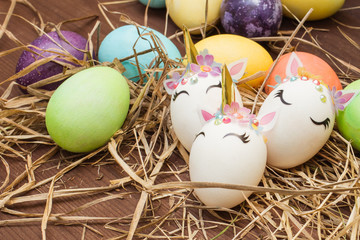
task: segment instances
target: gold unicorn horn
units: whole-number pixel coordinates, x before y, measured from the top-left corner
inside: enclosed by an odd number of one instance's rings
[[[223,114],[225,112],[223,111],[226,104],[228,105],[232,105],[230,104],[235,101],[235,91],[233,81],[229,71],[226,65],[225,63],[224,66],[222,68],[222,97],[221,110]]]
[[[187,64],[194,63],[194,64],[198,64],[198,63],[196,59],[196,55],[197,57],[198,53],[190,36],[190,34],[187,27],[184,24],[183,29],[183,33],[185,48],[187,60]]]

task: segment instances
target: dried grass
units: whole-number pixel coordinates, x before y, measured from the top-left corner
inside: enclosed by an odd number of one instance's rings
[[[11,82],[0,98],[0,158],[5,171],[1,176],[0,208],[9,218],[0,220],[0,226],[19,226],[30,223],[41,225],[42,238],[46,239],[48,224],[77,225],[83,228],[82,239],[88,229],[102,238],[107,230],[112,233],[113,239],[135,238],[150,239],[214,239],[218,238],[251,239],[359,239],[360,206],[359,187],[359,160],[350,144],[334,129],[328,142],[312,160],[296,168],[285,170],[267,167],[261,182],[258,187],[226,184],[189,182],[188,173],[188,154],[178,141],[172,129],[169,114],[169,98],[162,86],[162,82],[175,66],[183,67],[180,63],[169,60],[164,53],[161,42],[151,35],[155,50],[165,64],[164,70],[158,68],[159,61],[154,63],[154,68],[146,70],[148,81],[143,85],[143,75],[139,84],[128,81],[131,93],[131,107],[126,121],[121,130],[117,131],[106,146],[87,154],[69,154],[57,147],[47,133],[44,122],[47,101],[53,93],[39,89],[45,84],[62,80],[85,68],[98,64],[94,60],[80,61],[81,67],[71,67],[63,73],[27,87],[29,94],[12,97],[13,88],[17,87],[13,80],[48,61],[53,61],[54,57],[43,59],[3,82]],[[203,206],[192,194],[192,188],[218,187],[254,191],[250,198],[234,209],[214,208]],[[102,164],[122,167],[117,179],[105,181],[99,175],[100,187],[75,188],[58,187],[66,175],[71,171],[82,166],[90,168]],[[259,38],[253,40],[269,42],[269,47],[279,55],[294,48],[290,43],[308,44],[326,53],[329,58],[356,73],[360,73],[358,68],[336,57],[321,47],[314,38],[310,41],[295,36],[299,28],[305,28],[305,35],[311,32],[303,25],[305,18],[294,31],[277,37]],[[113,217],[104,212],[102,217],[93,217],[87,214],[87,209],[115,199],[127,199],[135,207],[131,215]],[[26,1],[13,1],[0,31],[0,39],[3,33],[20,46],[0,53],[0,57],[29,47],[21,43],[6,27],[16,3],[26,4],[42,19],[40,14]],[[53,213],[53,208],[57,201],[75,197],[93,195],[92,201],[60,213]],[[246,106],[256,112],[266,96],[260,89],[240,89]],[[99,3],[99,10],[114,29],[106,14],[118,14],[124,23],[134,22],[125,14],[108,10],[107,6],[114,4],[124,4],[131,1]],[[22,204],[41,204],[45,210],[41,213],[23,212],[16,209]],[[44,34],[44,29],[50,27],[59,30],[64,23],[92,18],[92,16],[48,26],[41,21],[39,26],[29,23],[40,34]],[[15,179],[11,178],[12,170],[12,161],[21,162],[25,169]],[[98,21],[89,35],[88,57],[93,51],[92,37],[98,29]],[[44,168],[55,168],[57,173],[47,177],[41,177]],[[107,65],[122,71],[121,59]],[[46,150],[35,160],[32,151],[41,148]],[[344,39],[358,48],[358,44],[343,32]],[[158,69],[164,72],[158,81],[153,76]],[[101,228],[93,228],[92,223],[104,224]],[[352,80],[344,74],[343,81],[348,83]],[[170,38],[177,38],[182,33],[178,33]],[[45,187],[47,191],[34,191]],[[138,198],[131,198],[132,194],[137,194]],[[71,56],[67,56],[69,60],[75,61]],[[135,57],[143,53],[134,53]],[[52,159],[58,159],[58,164]]]

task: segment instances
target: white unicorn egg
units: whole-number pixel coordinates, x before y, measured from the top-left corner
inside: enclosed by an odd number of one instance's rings
[[[266,145],[260,131],[267,126],[271,128],[275,118],[275,113],[270,113],[258,122],[252,115],[238,118],[225,116],[220,118],[216,117],[206,123],[197,135],[190,152],[189,167],[190,178],[192,182],[208,182],[257,186],[262,178],[265,169],[267,152]],[[210,206],[231,208],[243,202],[252,192],[221,188],[199,188],[194,190],[197,197],[206,205]],[[240,108],[241,111],[246,108]],[[260,123],[257,126],[256,122]]]
[[[198,113],[201,109],[205,109],[210,112],[216,112],[221,104],[222,89],[221,80],[221,72],[220,67],[213,62],[213,55],[197,56],[199,65],[191,64],[191,69],[188,65],[188,69],[183,76],[177,75],[171,79],[164,82],[164,85],[168,93],[172,95],[171,99],[170,110],[172,124],[174,131],[182,145],[190,152],[191,147],[196,135],[203,125]],[[230,71],[234,76],[243,75],[246,65],[246,60],[241,60],[230,66]],[[243,105],[240,93],[235,86],[235,100],[241,106]]]
[[[273,111],[275,108],[280,110],[278,120],[273,129],[265,134],[267,139],[268,153],[268,164],[280,168],[289,168],[297,166],[309,160],[322,148],[329,138],[333,128],[335,120],[335,112],[330,93],[326,86],[320,84],[316,84],[311,80],[299,80],[285,82],[271,92],[264,102],[259,112],[259,115]]]
[[[278,79],[278,84],[265,100],[258,113],[260,116],[273,111],[276,109],[279,113],[278,119],[273,129],[263,134],[267,137],[268,160],[267,161],[270,166],[284,169],[294,167],[304,163],[316,155],[328,140],[334,127],[335,117],[336,112],[340,108],[351,99],[354,93],[341,95],[343,91],[329,90],[328,86],[319,81],[313,76],[302,68],[302,64],[296,54],[292,53],[287,66],[287,78],[283,79]]]

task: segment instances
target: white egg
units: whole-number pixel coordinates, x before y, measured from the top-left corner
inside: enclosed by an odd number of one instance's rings
[[[259,121],[260,125],[258,128],[253,124],[258,120],[252,119],[244,122],[244,117],[241,123],[235,119],[226,116],[221,119],[216,117],[205,124],[197,135],[190,152],[189,167],[190,179],[194,182],[208,182],[234,184],[257,186],[261,179],[265,169],[267,152],[266,145],[260,131],[267,126],[271,128],[275,121],[275,114],[271,113]],[[211,206],[231,208],[239,204],[253,192],[221,188],[199,188],[194,190],[195,194],[205,205]]]
[[[301,164],[312,158],[323,146],[329,138],[333,128],[335,120],[335,113],[330,93],[326,86],[313,84],[312,80],[305,81],[301,80],[295,80],[297,81],[284,83],[271,92],[264,102],[259,112],[260,115],[274,110],[274,108],[280,108],[279,118],[275,126],[272,130],[265,134],[268,140],[267,144],[268,148],[268,164],[280,168],[290,168]]]
[[[319,152],[329,138],[334,126],[335,119],[336,105],[333,103],[337,101],[336,97],[341,97],[341,94],[329,90],[328,86],[317,80],[312,78],[312,75],[303,71],[302,76],[298,76],[298,69],[303,66],[300,60],[295,53],[292,53],[287,66],[287,78],[278,81],[279,83],[272,92],[268,95],[259,111],[259,115],[263,115],[267,113],[271,112],[275,109],[279,111],[279,115],[276,124],[272,130],[263,134],[267,137],[268,160],[268,165],[284,169],[297,166],[307,161]],[[350,98],[340,100],[342,106],[351,99]]]
[[[173,128],[179,140],[185,148],[189,151],[197,133],[198,133],[203,124],[199,115],[200,109],[205,109],[210,112],[216,112],[221,104],[222,89],[221,86],[221,69],[215,64],[213,64],[213,58],[205,60],[209,55],[205,55],[203,60],[196,66],[200,69],[190,69],[190,65],[188,67],[190,70],[186,73],[184,77],[171,79],[164,82],[164,85],[168,92],[168,93],[172,95],[170,109],[171,119]],[[240,73],[242,75],[244,70],[246,67],[246,60],[238,60],[235,64],[231,65],[233,70],[229,72],[234,76]],[[235,101],[239,103],[242,107],[242,100],[239,92],[235,86]]]

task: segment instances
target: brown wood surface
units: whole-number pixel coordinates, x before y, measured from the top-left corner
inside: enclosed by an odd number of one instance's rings
[[[353,39],[356,43],[360,45],[360,9],[349,11],[340,11],[332,17],[345,24],[358,27],[354,29],[342,26],[331,19],[305,23],[305,27],[313,27],[311,34],[324,49],[345,62],[360,68],[360,49],[352,44],[341,34],[340,30]],[[101,23],[100,42],[111,29],[104,19],[99,10],[97,0],[28,0],[40,12],[46,22],[58,23],[67,20],[86,16],[97,15]],[[67,174],[58,182],[56,187],[69,189],[74,188],[104,186],[108,186],[110,180],[117,179],[124,175],[119,166],[114,164],[100,164],[92,165],[93,162],[87,162]],[[88,208],[85,212],[76,213],[75,215],[122,218],[125,223],[130,221],[140,195],[134,186],[128,185],[125,192],[120,189],[110,192],[114,194],[121,194],[128,193],[132,197],[116,198]],[[49,223],[47,230],[47,239],[81,239],[84,235],[86,239],[100,239],[118,236],[120,233],[103,227],[107,221],[94,222],[88,221],[87,225],[96,230],[85,227],[83,223],[67,225]],[[20,18],[21,16],[31,21],[37,21],[36,15],[22,4],[18,3],[7,27],[23,44],[29,43],[37,37],[37,32]],[[7,226],[0,226],[0,239],[41,239],[41,221],[24,224],[11,224]],[[71,211],[75,206],[79,206],[98,198],[99,196],[88,195],[79,197],[70,197],[54,202],[52,213],[61,213]],[[112,10],[125,13],[133,20],[141,24],[144,23],[145,6],[137,2],[108,6]],[[345,66],[336,61],[332,62],[319,50],[314,47],[301,43],[298,49],[311,52],[321,57],[329,63],[340,76],[345,72],[355,79],[360,79],[360,73],[349,69]],[[9,55],[0,57],[0,82],[14,74],[16,64],[21,51],[17,51]],[[164,31],[166,11],[164,9],[156,10],[150,9],[148,13],[148,26],[162,32]],[[64,24],[63,29],[75,31],[85,36],[94,26],[96,18]],[[42,215],[44,209],[44,202],[31,202],[11,205],[12,210]],[[45,179],[57,172],[62,163],[59,156],[54,156],[38,174],[37,180]],[[8,159],[11,167],[11,182],[18,174],[23,172],[25,163],[21,160]],[[16,46],[5,34],[0,40],[0,52],[10,49]],[[4,21],[6,13],[10,6],[10,0],[0,0],[0,24]],[[291,31],[298,25],[295,21],[284,18],[281,29]],[[174,154],[168,161],[171,166],[186,164],[178,155]],[[33,149],[33,161],[51,148]],[[119,21],[119,15],[109,14],[109,18],[116,27],[124,24]],[[169,20],[167,36],[173,35],[179,29]],[[360,6],[360,2],[356,0],[347,0],[343,8]],[[3,210],[0,214],[0,220],[17,219]],[[0,165],[0,184],[4,181],[5,171],[4,165]],[[183,54],[184,50],[180,42],[173,40]],[[164,208],[163,212],[167,212],[169,206],[160,205],[159,208]],[[208,231],[213,236],[218,233],[218,229]],[[211,219],[211,214],[204,210],[203,214]],[[46,192],[47,188],[43,187],[35,191]],[[182,175],[184,180],[189,179],[186,172]],[[167,176],[162,176],[160,181],[167,181]],[[296,35],[300,38],[303,33],[303,29]],[[253,235],[254,239],[263,237],[261,235]],[[78,160],[81,156],[69,155]],[[121,221],[114,226],[121,228]],[[232,233],[223,235],[223,240]],[[277,52],[273,51],[272,55],[276,58]],[[5,89],[6,84],[1,86],[1,91]],[[174,229],[173,225],[168,227],[169,230]],[[94,231],[100,231],[103,237]],[[202,239],[199,233],[196,238]],[[304,39],[310,39],[308,34]],[[297,46],[295,41],[292,46]],[[106,197],[105,193],[100,197]],[[183,214],[179,212],[180,218]],[[198,214],[195,210],[193,214]]]

